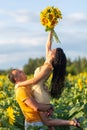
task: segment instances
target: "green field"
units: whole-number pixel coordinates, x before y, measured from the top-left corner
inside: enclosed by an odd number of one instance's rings
[[[80,73],[80,74],[73,76],[69,74],[66,78],[65,88],[60,98],[61,99],[52,99],[51,102],[54,105],[55,109],[54,114],[53,116],[57,118],[68,119],[78,118],[81,124],[81,127],[85,129],[83,130],[87,130],[87,73]],[[0,78],[0,130],[24,130],[23,124],[24,120],[24,118],[20,109],[15,99],[14,88],[14,87],[9,81],[7,77],[8,76],[1,75]],[[56,127],[56,130],[79,130],[79,129],[74,127],[70,127],[66,126],[67,127]],[[29,130],[39,130],[39,128],[29,128]],[[50,82],[51,76],[47,82],[48,86],[50,85]],[[45,129],[47,129],[46,127]]]

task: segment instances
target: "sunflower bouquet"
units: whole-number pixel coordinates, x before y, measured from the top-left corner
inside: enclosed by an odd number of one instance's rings
[[[52,30],[53,31],[53,35],[56,41],[56,42],[60,42],[58,37],[54,29],[57,24],[58,24],[60,19],[62,19],[62,15],[60,10],[59,9],[54,7],[55,6],[48,6],[48,7],[41,11],[40,16],[40,20],[42,25],[45,26],[45,31],[49,31]]]

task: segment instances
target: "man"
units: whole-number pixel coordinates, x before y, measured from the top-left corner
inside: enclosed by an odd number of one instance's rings
[[[41,123],[41,119],[39,115],[39,111],[47,111],[52,108],[51,104],[46,104],[48,105],[42,104],[40,104],[35,101],[32,94],[31,87],[32,86],[24,87],[23,86],[21,87],[15,88],[16,98],[17,101],[25,117],[25,128],[25,130],[27,126],[26,125],[27,123],[26,122],[31,122],[29,123],[35,122],[35,125],[38,126],[38,124],[40,125],[44,125]],[[10,73],[8,77],[12,83],[16,84],[15,85],[20,82],[24,81],[28,78],[27,77],[23,71],[17,69],[13,69]]]
[[[43,112],[48,111],[51,109],[52,109],[52,108],[51,104],[43,104],[36,102],[34,98],[32,93],[31,86],[27,86],[27,87],[22,86],[20,87],[15,88],[16,98],[17,101],[25,117],[25,130],[27,130],[27,129],[29,125],[36,126],[43,126],[43,123],[48,126],[50,127],[48,128],[53,128],[52,130],[55,130],[53,129],[55,128],[49,126],[53,126],[68,125],[79,126],[79,123],[75,120],[70,120],[72,121],[67,120],[55,119],[50,119],[45,116],[45,114],[43,114]],[[9,77],[10,81],[16,85],[18,83],[26,80],[27,78],[24,72],[20,70],[16,69],[13,69],[10,73],[8,77]],[[30,80],[31,84],[36,83],[42,78],[41,76],[44,76],[42,75],[41,74],[39,78],[38,76],[35,80],[35,78],[31,79]],[[42,117],[40,114],[42,111]]]

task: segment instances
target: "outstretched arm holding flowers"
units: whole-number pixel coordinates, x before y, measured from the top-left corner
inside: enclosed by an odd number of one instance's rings
[[[49,6],[48,7],[41,11],[40,16],[40,20],[42,25],[45,26],[45,31],[49,31],[52,30],[53,31],[53,35],[56,41],[56,42],[60,42],[58,37],[54,29],[57,24],[58,24],[60,19],[62,19],[62,15],[60,10],[59,9],[52,6],[53,7]]]

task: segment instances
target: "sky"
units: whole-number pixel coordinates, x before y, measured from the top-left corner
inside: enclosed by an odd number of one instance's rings
[[[42,57],[43,55],[45,58],[45,44],[47,39],[48,33],[49,32],[45,32],[45,29],[40,22],[40,12],[48,6],[53,6],[58,8],[61,10],[63,18],[55,28],[55,30],[60,39],[61,43],[56,43],[54,40],[52,48],[60,47],[63,48],[64,52],[65,52],[66,56],[72,60],[78,59],[78,57],[84,58],[83,57],[87,58],[87,0],[0,0],[0,70],[12,68],[20,68],[22,69],[24,65],[28,63],[29,59],[30,58],[34,58],[33,59]]]

